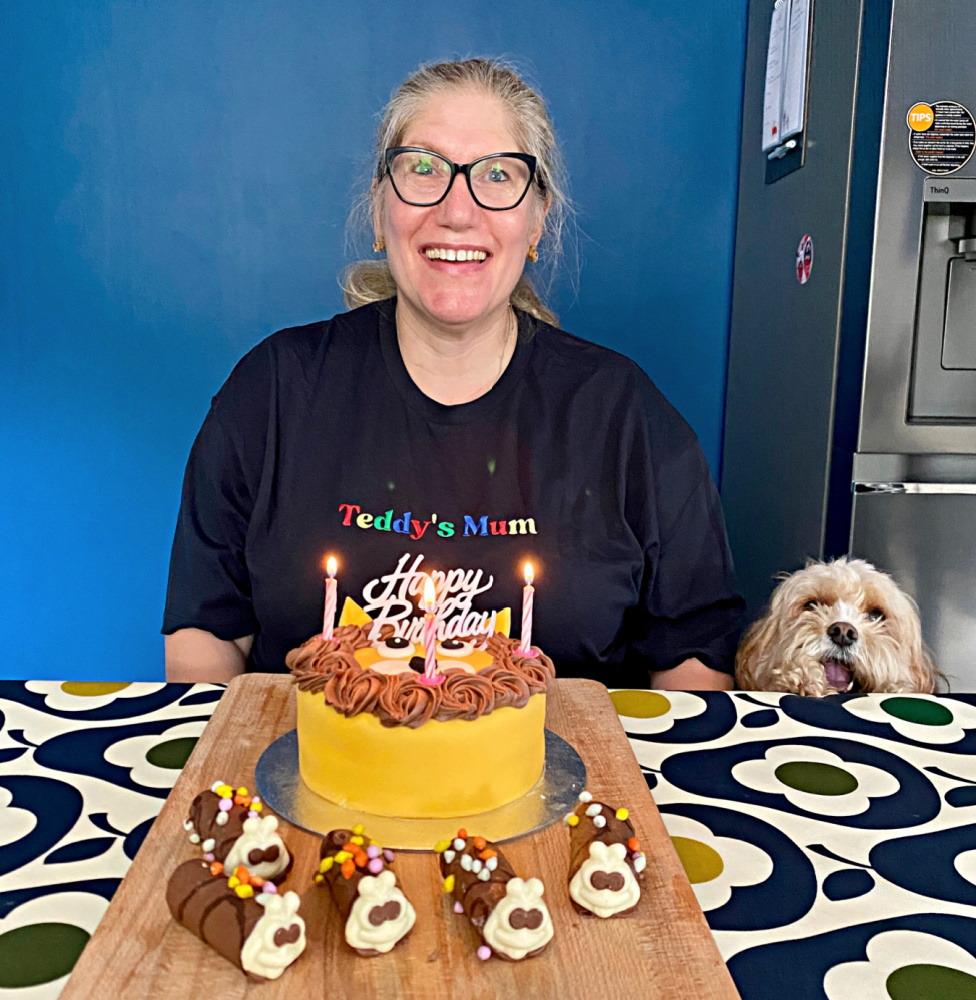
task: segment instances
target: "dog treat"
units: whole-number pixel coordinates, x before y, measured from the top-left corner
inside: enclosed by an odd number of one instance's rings
[[[539,878],[519,878],[499,848],[481,837],[469,837],[466,830],[461,829],[453,840],[440,841],[434,848],[439,855],[444,891],[453,895],[455,912],[464,913],[482,936],[484,943],[477,951],[479,959],[488,959],[493,952],[505,959],[518,960],[541,953],[553,936],[553,926],[549,912],[543,900],[544,886]]]
[[[290,854],[277,831],[278,819],[272,815],[262,816],[263,805],[257,796],[251,797],[244,787],[235,789],[225,782],[216,782],[210,790],[200,793],[193,801],[184,826],[192,843],[200,845],[208,862],[221,862],[226,870],[231,871],[242,865],[250,874],[265,880],[282,881],[293,863]]]
[[[221,863],[194,859],[179,865],[170,878],[166,893],[167,904],[175,919],[229,961],[240,968],[252,978],[260,980],[277,979],[305,948],[305,923],[298,914],[299,898],[295,892],[278,893],[273,883],[251,876],[240,866],[230,878]]]
[[[636,877],[646,868],[646,859],[625,808],[616,809],[594,800],[590,792],[584,791],[579,796],[579,805],[563,819],[570,830],[569,894],[575,909],[582,913],[590,913],[603,918],[627,914],[635,909],[640,897],[640,886]]]
[[[369,957],[387,953],[408,935],[416,920],[415,910],[403,893],[391,868],[395,858],[393,851],[382,848],[364,835],[363,827],[358,825],[350,829],[334,829],[322,841],[319,870],[315,877],[316,884],[327,886],[345,923],[345,939],[348,945],[361,955]]]

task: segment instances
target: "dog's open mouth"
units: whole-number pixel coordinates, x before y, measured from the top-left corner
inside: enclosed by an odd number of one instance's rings
[[[828,685],[839,692],[847,692],[853,687],[854,681],[850,667],[846,664],[836,659],[827,657],[822,662]]]

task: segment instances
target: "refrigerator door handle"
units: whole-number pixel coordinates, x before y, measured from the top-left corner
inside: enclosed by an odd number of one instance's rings
[[[948,483],[926,482],[890,483],[868,482],[853,482],[851,491],[856,494],[927,494],[950,495],[976,495],[976,483]]]

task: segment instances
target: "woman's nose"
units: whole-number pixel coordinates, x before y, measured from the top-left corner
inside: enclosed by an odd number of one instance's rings
[[[473,199],[464,177],[460,174],[455,177],[453,185],[445,198],[435,209],[438,213],[437,222],[454,228],[465,227],[472,223],[477,213],[481,211]]]

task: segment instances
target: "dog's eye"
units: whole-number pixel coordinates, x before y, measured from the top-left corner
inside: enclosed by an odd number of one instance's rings
[[[884,621],[886,617],[882,609],[878,607],[876,607],[867,612],[867,618],[872,621]]]
[[[812,611],[821,605],[821,602],[817,600],[808,600],[803,606],[804,610],[808,611]]]

